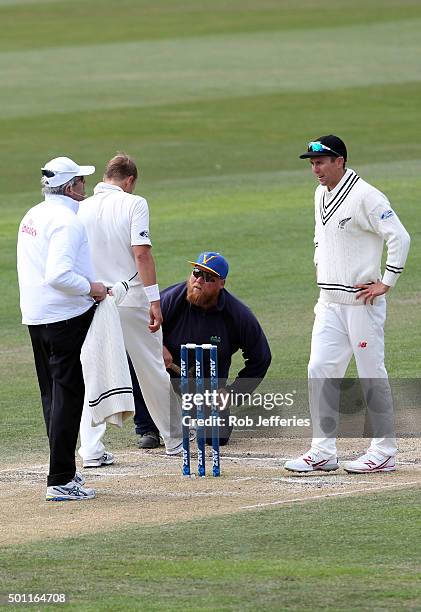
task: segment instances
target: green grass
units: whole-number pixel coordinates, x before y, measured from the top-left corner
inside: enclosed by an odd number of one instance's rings
[[[332,98],[336,89],[387,84],[408,84],[419,80],[418,48],[421,14],[419,18],[395,22],[327,27],[314,33],[312,28],[288,32],[269,32],[259,31],[186,38],[174,36],[163,40],[146,40],[97,44],[91,41],[84,45],[4,52],[0,56],[0,77],[3,83],[0,117],[7,118],[96,110],[101,108],[110,112],[119,108],[142,108],[185,102],[232,98],[260,94],[297,92],[303,98],[311,92],[319,92],[312,107],[320,105],[322,93]],[[317,60],[320,69],[315,69],[313,57]]]
[[[68,610],[306,610],[402,611],[420,609],[421,597],[418,541],[421,525],[418,509],[421,498],[420,491],[410,490],[389,497],[386,493],[319,501],[237,515],[158,526],[139,526],[65,540],[46,541],[0,550],[2,592],[66,592],[70,604]]]
[[[138,189],[150,191],[152,206],[156,188],[170,186],[177,203],[185,192],[200,190],[205,179],[207,189],[220,193],[221,181],[225,182],[223,191],[240,188],[245,175],[253,175],[246,186],[263,188],[267,180],[266,173],[288,170],[303,170],[294,182],[294,193],[299,182],[307,187],[295,195],[309,208],[313,182],[305,164],[298,156],[309,137],[316,137],[331,130],[340,134],[350,145],[350,164],[358,166],[382,162],[394,163],[421,159],[421,144],[414,126],[419,118],[419,100],[421,96],[421,82],[402,85],[377,85],[348,89],[341,87],[335,91],[335,109],[333,114],[328,94],[317,94],[320,106],[315,120],[315,101],[310,90],[303,93],[265,94],[231,98],[207,98],[202,100],[160,104],[155,107],[128,109],[118,105],[111,111],[101,108],[94,111],[48,114],[12,119],[0,119],[0,144],[6,147],[14,162],[0,178],[1,193],[14,194],[18,191],[37,190],[39,170],[45,159],[61,154],[64,147],[70,155],[88,157],[98,168],[96,178],[100,176],[109,156],[119,149],[128,149],[139,161],[142,179]],[[268,185],[282,182],[281,189],[291,177],[271,176]],[[376,176],[383,189],[388,173],[384,171]],[[16,219],[16,208],[5,203],[13,215],[7,217]],[[38,195],[27,194],[23,205]],[[387,139],[377,138],[387,128]],[[350,107],[353,115],[345,120]],[[397,170],[394,180],[401,180]],[[411,178],[416,178],[415,167]],[[22,151],[22,138],[26,147]]]
[[[315,301],[317,297],[312,261],[313,181],[307,163],[297,159],[307,141],[324,133],[337,132],[348,144],[351,167],[387,194],[413,238],[405,273],[389,296],[389,313],[386,330],[386,364],[392,378],[420,377],[421,352],[420,290],[421,240],[419,205],[421,186],[420,98],[421,6],[418,0],[299,0],[169,0],[73,1],[71,11],[65,0],[0,0],[0,78],[2,85],[0,112],[0,141],[3,163],[0,175],[0,329],[0,457],[5,463],[45,451],[47,446],[28,334],[20,324],[15,265],[16,230],[23,213],[39,200],[39,169],[49,158],[64,154],[97,166],[97,173],[88,183],[88,192],[100,177],[106,161],[118,149],[134,154],[142,170],[138,191],[149,199],[153,242],[161,287],[183,279],[189,270],[186,261],[205,248],[222,250],[231,263],[228,287],[254,309],[268,336],[273,353],[272,378],[305,379]],[[386,526],[379,539],[363,518],[350,533],[355,513],[361,517],[361,502],[348,500],[319,508],[328,508],[319,526],[311,519],[314,506],[270,511],[246,516],[239,520],[211,521],[202,554],[196,553],[196,524],[188,525],[189,537],[183,538],[185,527],[147,528],[141,540],[134,531],[68,541],[63,545],[36,545],[8,550],[12,585],[26,588],[46,585],[53,561],[60,581],[74,597],[87,598],[73,580],[83,566],[102,609],[118,608],[123,590],[132,608],[142,595],[152,609],[183,601],[177,585],[184,581],[186,606],[216,607],[220,590],[232,609],[280,609],[284,602],[303,610],[305,597],[317,609],[402,609],[413,601],[413,565],[405,563],[403,542],[411,551],[410,495],[374,496],[376,519],[388,518],[394,544],[384,546]],[[134,444],[129,423],[123,431],[109,434],[114,449]],[[190,578],[181,571],[179,554],[188,565]],[[312,574],[313,553],[320,562]],[[111,568],[101,566],[102,553]],[[295,515],[306,517],[299,527]],[[401,575],[394,574],[393,567],[403,568]],[[113,558],[123,563],[121,573]]]
[[[89,7],[81,0],[73,0],[71,13],[65,0],[0,0],[0,7],[3,30],[0,45],[0,51],[42,48],[58,46],[127,41],[165,39],[175,36],[182,38],[224,33],[230,34],[260,31],[265,32],[278,31],[285,32],[309,28],[316,30],[327,27],[342,27],[346,18],[346,25],[353,25],[382,22],[393,22],[420,17],[421,11],[416,0],[372,0],[368,3],[363,0],[355,0],[351,3],[339,0],[333,4],[330,0],[319,0],[316,6],[312,0],[301,0],[298,4],[292,0],[263,0],[258,3],[248,0],[203,0],[199,3],[194,0],[185,0],[178,2],[163,0],[156,2],[152,0],[120,0],[119,4],[97,0],[90,0]]]
[[[9,451],[10,436],[17,440],[35,418],[38,402],[27,334],[20,324],[15,266],[15,235],[21,215],[39,199],[39,167],[54,155],[69,154],[84,163],[94,162],[99,170],[87,187],[91,190],[107,160],[117,149],[127,150],[138,159],[141,169],[139,191],[148,198],[151,209],[153,243],[161,287],[186,277],[186,260],[204,248],[219,248],[232,263],[228,286],[254,309],[266,331],[273,351],[272,377],[305,378],[316,289],[312,261],[312,196],[314,184],[307,164],[297,158],[308,139],[330,131],[339,133],[349,145],[351,166],[387,193],[413,238],[406,271],[390,296],[386,341],[386,364],[393,377],[419,376],[421,329],[418,304],[421,258],[419,209],[421,146],[415,126],[419,124],[421,85],[418,66],[421,8],[417,2],[384,1],[335,3],[249,2],[123,2],[117,7],[101,0],[101,9],[80,17],[84,4],[76,0],[73,13],[78,26],[65,35],[66,3],[2,1],[0,7],[4,35],[0,45],[0,74],[4,86],[0,115],[0,145],[8,158],[0,178],[1,207],[0,232],[0,323],[2,331],[1,394],[3,437],[0,453]],[[44,433],[38,413],[38,434]]]

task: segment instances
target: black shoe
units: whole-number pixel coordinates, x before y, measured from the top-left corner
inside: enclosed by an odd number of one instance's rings
[[[229,438],[219,438],[219,446],[224,446],[228,444],[229,440]],[[208,446],[212,446],[212,438],[206,438],[206,445]]]
[[[160,446],[159,433],[152,431],[139,436],[138,447],[144,449],[149,449],[156,448]]]
[[[230,414],[229,409],[219,412],[218,416],[221,420],[220,421],[221,425],[218,427],[219,443],[220,446],[224,446],[228,443],[233,430],[233,425],[228,425],[229,419]],[[212,443],[212,428],[208,426],[205,429],[206,444],[210,446]]]

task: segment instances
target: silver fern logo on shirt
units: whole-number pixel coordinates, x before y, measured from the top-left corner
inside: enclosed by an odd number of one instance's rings
[[[350,221],[352,217],[348,217],[350,218],[345,218],[338,222],[338,228],[344,230],[345,228],[346,223]]]

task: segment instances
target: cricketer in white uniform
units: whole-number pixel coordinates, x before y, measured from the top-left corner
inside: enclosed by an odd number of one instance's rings
[[[313,437],[310,450],[301,457],[285,462],[285,468],[292,471],[307,472],[318,470],[329,471],[339,468],[336,446],[339,404],[339,380],[343,378],[353,354],[368,407],[374,436],[368,450],[363,456],[344,464],[345,471],[360,473],[395,471],[396,444],[393,403],[384,362],[384,326],[386,315],[386,292],[395,285],[404,268],[409,248],[410,238],[385,195],[359,177],[353,170],[344,168],[348,153],[344,142],[335,135],[327,135],[309,143],[307,152],[299,157],[310,159],[312,170],[320,183],[315,192],[315,261],[320,296],[315,308],[315,316],[308,369],[310,410],[313,424]],[[381,259],[385,240],[387,247],[386,271],[381,276]]]
[[[147,200],[133,193],[138,174],[135,162],[125,154],[119,154],[108,162],[103,179],[94,189],[94,194],[80,205],[78,215],[86,229],[93,263],[96,274],[108,286],[112,286],[117,281],[129,281],[129,289],[126,297],[118,307],[126,349],[131,359],[150,413],[163,438],[168,454],[176,454],[182,450],[181,410],[173,392],[163,359],[160,298],[149,234],[149,213]],[[106,452],[102,439],[106,428],[105,424],[92,427],[90,411],[85,402],[80,431],[81,445],[79,453],[83,459],[83,467],[99,467],[113,462],[112,454]]]

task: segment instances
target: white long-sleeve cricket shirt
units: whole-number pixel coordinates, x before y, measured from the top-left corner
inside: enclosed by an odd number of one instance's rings
[[[90,285],[94,278],[87,236],[83,225],[76,215],[78,203],[67,196],[47,195],[44,201],[30,209],[25,215],[19,226],[17,249],[17,264],[20,292],[20,303],[22,314],[22,323],[29,325],[46,324],[73,318],[86,312],[94,302],[89,295]]]

